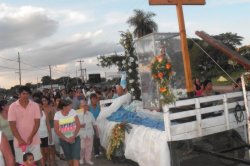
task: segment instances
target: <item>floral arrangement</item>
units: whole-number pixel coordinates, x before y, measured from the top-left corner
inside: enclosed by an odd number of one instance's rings
[[[160,99],[161,104],[167,104],[172,103],[175,101],[175,97],[171,90],[170,91],[169,84],[170,80],[173,75],[172,66],[164,54],[159,55],[155,56],[151,64],[151,71],[152,77],[156,80],[159,85]]]
[[[116,124],[112,130],[111,137],[110,137],[108,146],[106,154],[108,159],[111,160],[111,157],[117,148],[118,150],[120,146],[122,146],[123,143],[125,138],[125,131],[130,132],[128,131],[132,128],[129,124],[125,123],[119,123],[121,124]]]

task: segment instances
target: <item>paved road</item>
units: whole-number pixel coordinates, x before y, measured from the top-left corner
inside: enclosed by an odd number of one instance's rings
[[[131,162],[121,163],[112,163],[114,162],[107,160],[103,155],[102,157],[94,158],[93,159],[94,164],[95,162],[94,166],[134,166],[134,164],[130,163]],[[57,159],[57,165],[60,166],[67,166],[67,163],[64,161]],[[84,165],[80,165],[83,166],[87,166],[87,164],[82,164]]]
[[[186,160],[185,162],[181,163],[181,165],[179,166],[247,166],[247,164],[243,164],[235,162],[233,162],[226,160],[211,156],[207,155],[201,155],[197,156],[198,157],[191,159],[193,160]]]
[[[222,159],[218,159],[218,158],[206,155],[202,155],[198,157],[191,160],[186,160],[185,162],[181,162],[180,166],[247,166],[247,164],[242,164],[229,162]],[[135,166],[135,164],[133,163],[128,162],[126,163],[113,163],[113,162],[108,160],[104,157],[100,157],[98,158],[93,160],[95,164],[93,165],[96,166]],[[61,160],[57,160],[57,162],[58,166],[67,166],[67,164],[66,162]],[[87,164],[84,164],[80,166],[87,166]]]

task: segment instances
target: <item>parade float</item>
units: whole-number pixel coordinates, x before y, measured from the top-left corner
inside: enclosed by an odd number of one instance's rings
[[[243,86],[243,91],[200,97],[194,97],[191,95],[192,87],[191,71],[189,65],[189,60],[185,36],[185,28],[180,25],[180,33],[152,33],[136,40],[136,52],[138,57],[141,92],[141,101],[131,100],[131,95],[128,93],[115,99],[100,101],[101,111],[97,121],[99,127],[101,144],[107,151],[110,158],[116,153],[115,149],[120,149],[125,157],[137,163],[142,166],[150,166],[154,165],[159,166],[210,165],[218,166],[223,165],[237,165],[236,163],[250,164],[249,155],[248,119],[249,115],[248,109],[250,105],[250,93],[246,91],[245,84],[249,78],[248,74],[243,74],[241,78]],[[197,35],[224,53],[248,69],[250,63],[228,48],[218,41],[212,38],[204,32],[197,32]],[[181,2],[190,3],[203,3],[204,1],[187,1],[176,0],[170,2],[177,5],[177,9],[181,6]],[[126,132],[124,123],[129,124],[129,132]],[[177,15],[183,18],[182,8]],[[158,3],[166,2],[162,0],[158,0]]]

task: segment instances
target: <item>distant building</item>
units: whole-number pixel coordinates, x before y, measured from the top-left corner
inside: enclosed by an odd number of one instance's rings
[[[52,89],[57,89],[62,90],[60,89],[65,89],[65,86],[64,85],[54,84],[52,85]],[[37,89],[37,90],[42,91],[45,89],[51,89],[51,85],[42,85],[38,88]]]
[[[122,74],[121,72],[105,72],[105,76],[106,80],[111,80],[115,78],[121,78]]]

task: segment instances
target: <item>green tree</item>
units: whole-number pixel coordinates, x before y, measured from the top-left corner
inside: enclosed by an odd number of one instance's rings
[[[52,82],[53,81],[50,76],[43,76],[41,79],[42,84],[45,85],[50,85]]]
[[[243,45],[242,44],[242,40],[245,39],[241,36],[238,36],[237,33],[227,32],[228,33],[224,33],[217,35],[216,35],[213,37],[217,39],[218,40],[219,40],[230,48],[234,50],[239,46]]]
[[[26,83],[25,86],[29,87],[31,90],[35,88],[36,88],[36,84],[28,83]]]
[[[158,27],[154,20],[152,18],[157,15],[156,14],[152,12],[145,12],[142,10],[135,9],[134,11],[134,15],[128,18],[127,22],[129,25],[134,27],[134,29],[133,33],[136,38],[139,38],[153,32],[157,32],[158,28]]]
[[[238,65],[232,65],[232,63],[229,63],[229,58],[220,51],[209,45],[205,42],[199,39],[188,39],[188,45],[190,53],[191,59],[191,63],[192,73],[194,77],[197,77],[205,79],[215,77],[219,75],[223,75],[224,73],[215,63],[215,62],[223,68],[225,71],[229,73],[229,74],[242,68],[242,66]],[[233,50],[237,51],[236,47],[240,45],[242,41],[243,37],[239,36],[236,34],[229,32],[231,33],[223,33],[218,35],[212,36]],[[199,48],[197,46],[193,41],[194,41],[204,49],[211,57],[211,58],[207,55]],[[215,61],[214,63],[213,60]]]
[[[250,45],[246,45],[248,46],[244,46],[238,49],[238,52],[243,56],[249,60],[250,60]]]
[[[118,67],[118,71],[123,71],[125,70],[123,64],[121,63],[125,60],[125,56],[124,55],[120,55],[120,56],[115,53],[114,55],[106,56],[102,56],[98,57],[98,62],[100,63],[96,64],[99,66],[106,67],[116,66]]]
[[[62,77],[61,77],[57,79],[54,80],[54,82],[55,84],[64,85],[65,88],[67,89],[71,89],[73,87],[77,86],[81,86],[83,84],[81,79],[77,77],[73,78],[68,77],[64,76]]]

